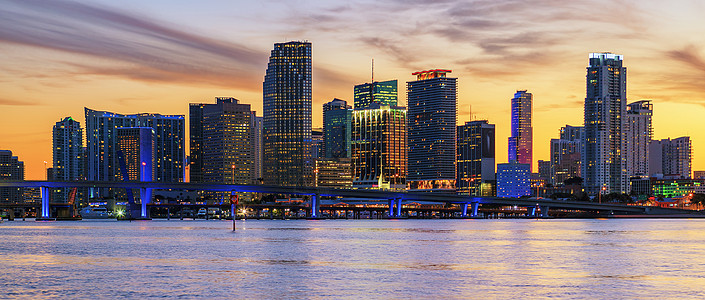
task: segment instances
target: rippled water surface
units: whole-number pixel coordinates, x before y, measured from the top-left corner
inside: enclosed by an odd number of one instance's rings
[[[503,298],[699,298],[705,298],[705,220],[609,220],[258,220],[238,221],[238,231],[232,233],[230,221],[147,221],[135,222],[101,221],[53,222],[16,221],[0,223],[0,297],[53,298],[142,298],[146,297],[199,298]]]

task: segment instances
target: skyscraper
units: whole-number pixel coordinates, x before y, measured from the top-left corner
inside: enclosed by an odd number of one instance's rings
[[[350,138],[350,122],[352,115],[352,110],[346,101],[337,98],[323,105],[323,123],[324,145],[324,157],[329,158],[346,158],[350,156],[350,148],[349,144]]]
[[[13,156],[12,150],[0,150],[0,180],[9,181],[19,181],[24,180],[24,162],[20,161],[17,156]],[[21,203],[23,199],[24,188],[0,188],[0,203]]]
[[[476,121],[471,121],[457,127],[457,192],[462,195],[485,196],[493,196],[493,186],[495,182],[495,124],[489,124],[486,120],[480,120]]]
[[[203,169],[203,111],[206,106],[211,104],[199,103],[189,103],[189,141],[190,139],[189,148],[189,174],[190,182],[204,182]]]
[[[533,138],[532,121],[532,94],[525,90],[521,91],[517,91],[511,101],[511,135],[508,141],[508,158],[509,162],[515,161],[519,163],[529,164],[531,171],[532,161],[532,142]]]
[[[416,72],[411,75],[417,75],[417,80],[407,82],[408,106],[408,169],[407,180],[410,190],[418,190],[455,192],[456,177],[457,125],[457,78],[446,77],[452,70],[433,70]]]
[[[240,104],[237,99],[226,97],[216,97],[216,104],[206,105],[203,110],[203,149],[202,153],[203,167],[203,181],[208,182],[251,184],[255,175],[254,168],[254,159],[252,143],[253,133],[251,126],[252,111],[249,104]]]
[[[595,194],[600,191],[624,193],[628,191],[628,187],[625,156],[626,146],[625,140],[626,117],[626,67],[623,67],[623,56],[610,53],[592,53],[589,57],[586,80],[587,90],[584,111],[584,120],[585,132],[582,156],[582,174],[584,178],[584,187],[588,193]]]
[[[116,153],[118,149],[117,134],[117,128],[126,127],[151,127],[154,131],[154,143],[159,146],[155,148],[154,180],[162,182],[184,182],[185,146],[185,119],[183,115],[165,115],[144,113],[132,115],[125,115],[104,111],[97,111],[85,108],[86,123],[87,167],[86,180],[103,181],[118,181],[122,180],[119,167],[119,163]],[[92,197],[105,196],[112,196],[105,189],[96,194],[89,195]]]
[[[257,117],[254,111],[252,113],[252,123],[251,128],[253,131],[253,136],[252,143],[254,163],[253,167],[254,169],[253,184],[261,184],[262,176],[263,169],[262,164],[263,158],[262,139],[263,117]]]
[[[53,136],[53,180],[64,181],[74,181],[82,179],[83,173],[83,140],[82,129],[79,122],[70,117],[67,117],[53,125]],[[69,194],[69,190],[62,188],[54,191],[53,198],[53,202],[63,203],[67,202]]]
[[[691,177],[692,166],[691,161],[692,157],[690,137],[687,136],[674,139],[669,139],[655,140],[650,143],[649,156],[649,170],[652,176],[660,175],[687,179]]]
[[[405,107],[391,106],[382,106],[376,103],[365,109],[354,109],[351,124],[351,158],[353,170],[353,186],[359,188],[404,190],[406,186],[407,162],[407,146],[406,139],[407,113]]]
[[[311,43],[294,41],[285,43],[276,43],[271,53],[263,85],[263,144],[264,178],[265,184],[293,186],[313,186],[313,163],[310,155],[312,122],[312,64]]]
[[[649,175],[649,145],[653,136],[651,121],[653,112],[653,106],[650,100],[641,100],[627,105],[626,112],[627,121],[626,146],[626,155],[627,177]]]
[[[366,83],[357,85],[354,88],[354,109],[362,109],[370,107],[371,104],[376,103],[382,106],[396,106],[398,103],[398,84],[397,80],[389,80],[389,81]]]
[[[154,155],[156,146],[154,140],[155,133],[151,127],[119,127],[117,131],[118,150],[120,150],[125,160],[125,164],[129,180],[136,181],[155,181],[154,173],[155,159]]]

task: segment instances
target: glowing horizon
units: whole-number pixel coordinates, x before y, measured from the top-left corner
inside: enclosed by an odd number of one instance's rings
[[[353,86],[370,80],[370,59],[375,58],[375,79],[413,81],[412,71],[449,68],[458,79],[458,124],[482,118],[496,125],[497,163],[505,162],[510,124],[510,101],[516,90],[527,90],[534,95],[533,142],[534,170],[539,159],[549,160],[549,139],[558,137],[560,127],[567,125],[582,126],[585,91],[585,71],[590,53],[606,51],[622,54],[627,71],[628,103],[649,98],[654,103],[654,139],[690,136],[693,142],[693,170],[705,170],[705,160],[698,160],[696,150],[705,147],[705,135],[697,129],[699,117],[705,112],[704,92],[705,62],[700,28],[705,26],[698,13],[705,10],[705,3],[682,0],[666,4],[658,1],[623,2],[578,0],[567,3],[538,1],[416,1],[411,4],[404,1],[313,1],[303,2],[269,1],[246,3],[212,1],[174,5],[159,1],[124,1],[117,9],[110,0],[81,1],[0,0],[0,54],[4,63],[0,68],[0,107],[2,111],[0,149],[10,150],[25,163],[26,179],[44,179],[43,161],[52,162],[51,130],[55,122],[71,116],[85,126],[83,107],[123,114],[154,113],[165,115],[188,115],[188,103],[212,103],[217,96],[231,96],[251,105],[261,116],[262,106],[262,84],[268,56],[274,43],[290,40],[307,40],[313,43],[313,125],[321,128],[322,104],[338,97],[352,103]],[[405,105],[406,93],[399,93],[400,105]]]

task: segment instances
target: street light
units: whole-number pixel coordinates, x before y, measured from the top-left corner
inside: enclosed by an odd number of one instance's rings
[[[604,186],[602,186],[601,190],[598,195],[598,199],[600,204],[601,204],[601,197],[602,193],[606,190],[606,187]]]
[[[232,165],[231,167],[232,171],[232,174],[231,183],[234,184],[234,172],[236,167],[234,166],[236,165]]]

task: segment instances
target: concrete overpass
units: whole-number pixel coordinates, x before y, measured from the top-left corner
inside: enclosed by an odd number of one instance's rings
[[[402,202],[428,202],[457,204],[461,206],[463,215],[468,215],[468,206],[471,210],[469,216],[476,216],[479,204],[488,204],[527,207],[530,214],[536,213],[537,207],[542,216],[548,216],[548,209],[559,209],[607,212],[622,214],[637,214],[660,215],[693,214],[690,210],[616,204],[601,204],[590,202],[559,201],[550,199],[510,198],[464,196],[448,194],[358,189],[342,189],[311,187],[276,186],[266,185],[244,185],[213,183],[176,183],[154,182],[124,181],[72,181],[68,182],[58,181],[0,181],[0,187],[17,187],[40,188],[42,196],[42,217],[49,218],[49,188],[116,188],[139,189],[143,199],[151,199],[151,190],[160,189],[210,191],[245,192],[276,194],[305,195],[311,196],[312,217],[317,217],[320,205],[320,196],[333,196],[363,198],[387,200],[390,208],[389,217],[400,217]],[[143,216],[146,211],[146,201],[142,201]]]

